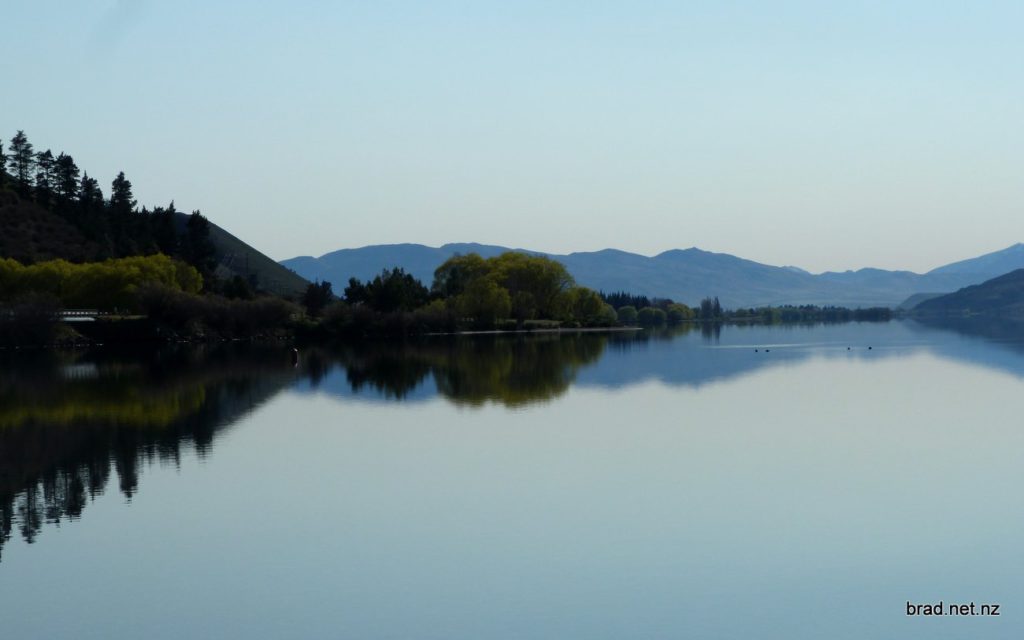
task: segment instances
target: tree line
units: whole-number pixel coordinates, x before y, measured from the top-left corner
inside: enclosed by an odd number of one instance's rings
[[[184,261],[195,267],[203,276],[208,287],[213,289],[214,248],[209,238],[210,224],[198,210],[191,212],[183,225],[173,202],[166,207],[139,208],[132,191],[132,184],[122,171],[111,181],[109,197],[105,197],[98,181],[79,167],[71,155],[62,151],[56,154],[49,149],[37,152],[24,131],[19,130],[11,139],[6,150],[0,141],[0,192],[10,187],[22,201],[29,201],[62,218],[76,228],[95,248],[90,259],[95,260],[161,253]]]
[[[318,282],[308,286],[303,302],[310,316],[319,319],[322,331],[331,334],[363,334],[377,331],[392,332],[454,331],[460,329],[522,329],[553,327],[608,327],[619,323],[614,308],[603,301],[597,292],[577,285],[563,264],[549,258],[514,252],[508,252],[486,259],[474,253],[452,257],[436,268],[430,288],[400,268],[386,269],[367,282],[352,278],[336,300],[330,283]]]

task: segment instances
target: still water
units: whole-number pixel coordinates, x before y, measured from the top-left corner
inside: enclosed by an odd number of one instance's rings
[[[1016,326],[931,327],[908,321],[804,327],[727,327],[659,335],[637,334],[461,338],[305,352],[295,368],[283,347],[172,349],[141,358],[112,351],[0,355],[0,632],[6,638],[272,638],[437,639],[572,638],[1019,638],[1024,632],[1024,429],[1024,333]],[[908,617],[906,603],[1000,604],[999,616]]]

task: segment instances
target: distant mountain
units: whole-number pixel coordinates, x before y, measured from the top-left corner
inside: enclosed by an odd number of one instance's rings
[[[429,286],[433,279],[434,270],[448,258],[458,254],[476,253],[486,258],[511,250],[504,247],[467,243],[451,243],[438,248],[406,243],[389,245],[375,245],[354,249],[343,249],[326,254],[318,258],[304,256],[285,260],[279,263],[310,281],[330,281],[339,292],[351,277],[363,280],[371,279],[383,269],[399,266]]]
[[[951,292],[1024,266],[1024,245],[1018,244],[1003,250],[936,269],[926,274],[868,268],[853,271],[812,274],[800,268],[771,266],[722,253],[714,253],[695,248],[672,250],[650,257],[613,249],[560,255],[515,249],[539,255],[548,255],[564,264],[579,284],[607,292],[623,290],[642,295],[668,297],[693,305],[705,296],[718,296],[724,306],[732,308],[768,305],[793,304],[841,305],[850,307],[897,306],[913,294],[927,292]],[[447,244],[437,248],[414,244],[380,245],[336,251],[317,258],[306,256],[286,260],[281,263],[309,280],[328,280],[340,291],[351,276],[366,280],[386,268],[401,266],[426,284],[432,281],[434,269],[450,256],[474,252],[486,257],[513,249],[498,246],[465,243]]]
[[[978,314],[983,315],[1016,316],[1024,317],[1024,269],[1018,269],[1011,272],[976,285],[968,286],[956,292],[924,301],[914,307],[914,313],[924,315]]]
[[[983,255],[978,257],[957,262],[934,269],[927,275],[957,274],[974,274],[988,276],[1003,274],[1024,267],[1024,243],[1018,243],[1003,250]]]

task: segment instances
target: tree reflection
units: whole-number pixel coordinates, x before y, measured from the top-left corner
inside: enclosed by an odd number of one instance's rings
[[[130,500],[138,490],[141,467],[154,463],[179,465],[184,448],[203,456],[208,452],[217,432],[289,384],[295,375],[281,349],[245,349],[221,348],[172,350],[153,353],[144,359],[120,357],[115,353],[64,355],[49,353],[0,362],[0,561],[4,544],[15,532],[32,544],[44,526],[79,518],[88,503],[103,493],[114,473],[121,493]]]
[[[608,341],[607,335],[594,333],[579,334],[495,335],[438,338],[400,344],[376,343],[359,345],[332,352],[329,357],[343,366],[349,387],[356,393],[370,388],[386,398],[404,399],[432,377],[438,393],[456,403],[477,406],[491,401],[512,407],[553,399],[568,390],[580,368],[598,361]],[[310,359],[320,363],[329,356],[316,354]],[[325,374],[317,367],[320,377]]]

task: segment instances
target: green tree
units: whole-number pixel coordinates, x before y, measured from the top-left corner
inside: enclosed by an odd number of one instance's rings
[[[640,326],[647,327],[653,327],[664,326],[666,323],[666,312],[655,307],[646,307],[640,309],[637,315],[637,321]]]
[[[29,195],[30,183],[35,162],[35,158],[32,145],[23,131],[19,130],[10,142],[10,155],[7,160],[11,173],[15,180],[20,193],[24,198]]]
[[[669,303],[667,311],[667,322],[669,326],[677,326],[694,318],[694,312],[686,305],[679,303]]]
[[[537,305],[535,297],[531,292],[525,291],[517,291],[511,298],[511,308],[510,312],[513,318],[520,324],[528,320],[535,319],[537,312]]]
[[[569,301],[568,310],[569,319],[586,326],[591,326],[599,324],[601,314],[604,309],[604,303],[597,292],[585,287],[574,287],[567,293]]]
[[[574,280],[562,264],[552,259],[541,256],[532,256],[517,252],[507,252],[489,259],[490,274],[500,286],[505,289],[513,300],[519,292],[526,292],[533,296],[538,317],[548,319],[556,319],[563,316],[570,301],[565,295],[574,284]]]
[[[614,307],[607,303],[603,303],[602,308],[598,315],[597,326],[608,327],[618,324],[618,316]]]
[[[389,270],[386,269],[366,285],[366,303],[374,310],[386,313],[397,311],[411,311],[425,304],[429,298],[429,290],[411,275],[406,273],[401,267]]]
[[[353,277],[349,279],[348,284],[343,292],[345,301],[353,305],[367,302],[367,293],[366,286],[358,279]]]
[[[446,298],[450,298],[461,294],[469,283],[490,273],[491,267],[482,257],[474,253],[464,255],[458,255],[451,257],[435,270],[431,290],[436,294]]]
[[[637,324],[638,314],[637,309],[631,305],[628,305],[621,307],[617,310],[617,314],[619,323],[625,326],[634,326]]]
[[[508,291],[489,278],[478,278],[468,284],[463,292],[456,299],[455,304],[458,315],[463,318],[472,320],[475,325],[481,327],[489,327],[494,325],[497,320],[508,317],[511,309],[511,303]]]

